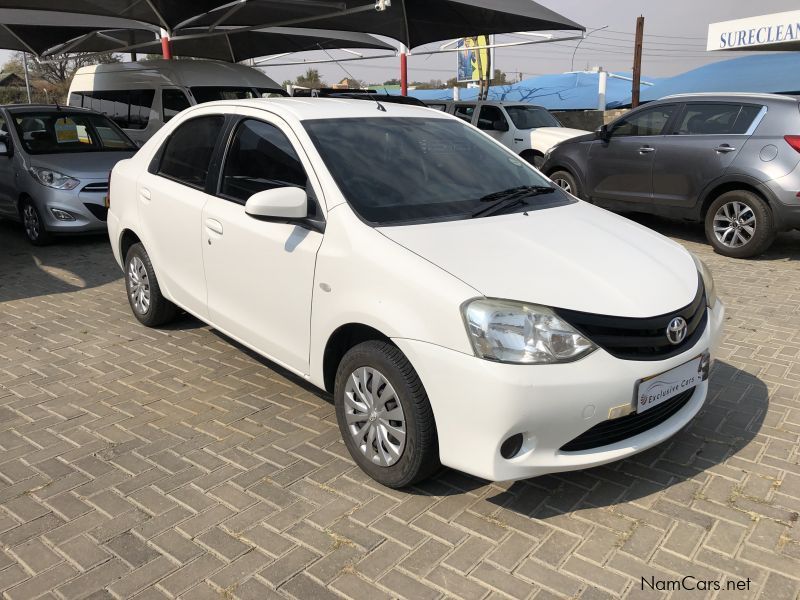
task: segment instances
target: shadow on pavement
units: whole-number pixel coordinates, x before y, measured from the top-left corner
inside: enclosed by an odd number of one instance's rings
[[[106,235],[67,236],[57,238],[51,246],[35,247],[28,242],[20,225],[9,221],[0,221],[0,302],[82,290],[97,287],[121,278],[122,274],[115,261]]]
[[[477,493],[493,504],[529,517],[544,520],[578,510],[603,507],[639,500],[685,482],[724,462],[747,446],[761,428],[769,404],[767,387],[761,380],[726,363],[717,361],[713,369],[707,402],[695,419],[675,436],[661,444],[634,457],[592,469],[549,475],[508,484],[494,484],[447,469],[431,480],[407,491],[421,495],[448,496]],[[481,490],[490,486],[498,492],[493,495]]]

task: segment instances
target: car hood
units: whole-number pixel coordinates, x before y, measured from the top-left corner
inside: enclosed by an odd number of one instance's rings
[[[56,154],[34,155],[29,158],[30,166],[43,168],[52,170],[80,180],[103,179],[108,179],[110,172],[117,162],[131,157],[136,153],[133,151],[122,151],[118,152],[83,152]]]
[[[692,256],[681,246],[647,228],[582,201],[570,205],[533,211],[470,220],[380,228],[383,235],[443,269],[488,297],[524,301],[552,307],[613,316],[638,317],[659,316],[687,306],[696,296],[699,278]]]
[[[531,131],[531,137],[536,147],[545,148],[548,150],[560,143],[577,137],[586,135],[588,131],[561,127],[541,127]]]

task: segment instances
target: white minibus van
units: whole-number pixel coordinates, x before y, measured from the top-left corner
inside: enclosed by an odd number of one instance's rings
[[[103,113],[113,120],[138,144],[144,143],[167,122],[181,111],[191,106],[209,101],[266,97],[273,95],[288,96],[277,83],[258,70],[244,65],[208,60],[152,60],[86,66],[77,71],[70,87],[68,101],[70,106],[87,108]]]

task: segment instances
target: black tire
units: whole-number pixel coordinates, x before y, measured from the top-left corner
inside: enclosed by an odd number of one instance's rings
[[[178,312],[178,308],[163,296],[154,270],[148,254],[141,243],[136,243],[129,248],[125,260],[125,276],[126,294],[134,316],[144,325],[148,327],[159,327],[173,320]],[[150,297],[145,307],[143,303],[137,304],[134,291],[136,283],[133,279],[132,270],[135,266],[139,274],[143,268],[146,278],[139,276],[139,278]]]
[[[705,231],[708,242],[716,252],[724,256],[735,258],[749,258],[757,256],[766,251],[772,244],[776,236],[776,231],[771,210],[766,202],[759,196],[752,192],[744,190],[734,190],[720,195],[709,207],[705,216]],[[732,222],[725,217],[718,219],[718,214],[727,204],[731,207],[728,214],[735,215],[735,209],[736,205],[748,207],[740,212],[739,222],[745,224],[754,218],[755,231],[750,234],[748,229],[740,229],[742,235],[752,235],[746,243],[741,244],[741,238],[729,237],[736,236],[735,232],[727,235],[721,234],[722,240],[718,239],[715,229],[715,224],[722,226]],[[734,245],[730,240],[735,240],[742,245]]]
[[[337,419],[344,442],[354,460],[364,472],[381,484],[391,488],[403,488],[423,480],[430,476],[440,468],[438,442],[434,417],[426,392],[415,370],[403,353],[390,342],[374,340],[361,343],[347,352],[340,363],[336,375],[334,397]],[[366,456],[359,446],[347,423],[345,395],[348,381],[353,373],[362,368],[375,369],[393,387],[405,421],[405,445],[397,462],[388,466],[378,464]],[[359,429],[369,424],[365,421],[352,424]],[[372,447],[377,456],[377,446]]]
[[[534,151],[526,151],[521,154],[522,158],[532,165],[537,169],[541,169],[544,163],[544,156],[538,152]]]
[[[581,191],[576,177],[572,175],[569,171],[563,170],[558,170],[550,174],[550,179],[560,187],[574,196],[580,198]]]
[[[32,245],[37,246],[44,246],[52,243],[52,234],[47,231],[46,227],[39,211],[31,200],[27,198],[22,200],[19,206],[20,218],[27,238]]]

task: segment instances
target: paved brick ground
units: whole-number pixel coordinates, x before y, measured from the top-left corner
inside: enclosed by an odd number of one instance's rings
[[[797,598],[800,587],[800,465],[800,234],[785,235],[764,260],[745,262],[716,257],[701,243],[698,228],[647,220],[701,254],[712,266],[730,315],[722,359],[713,372],[711,398],[699,418],[676,438],[634,459],[593,470],[511,484],[488,484],[448,470],[424,487],[403,493],[381,489],[352,465],[338,436],[331,401],[189,318],[164,331],[147,330],[134,322],[126,303],[120,274],[103,239],[73,239],[45,249],[31,249],[13,225],[0,224],[0,591],[4,598],[185,598],[189,599],[354,598],[584,598]],[[750,591],[643,592],[641,577],[670,580],[686,575],[722,583],[750,579]]]

